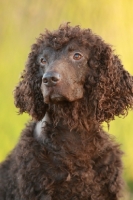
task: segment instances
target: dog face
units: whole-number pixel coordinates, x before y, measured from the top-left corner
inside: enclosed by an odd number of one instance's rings
[[[70,112],[69,115],[78,117],[82,113],[84,118],[98,121],[100,123],[104,121],[109,121],[114,119],[114,116],[125,115],[127,114],[128,109],[133,107],[133,77],[124,69],[118,56],[114,54],[111,46],[106,43],[98,36],[92,33],[90,29],[82,29],[78,26],[72,27],[67,24],[60,26],[58,30],[52,32],[47,31],[38,38],[36,43],[32,45],[31,51],[28,57],[27,63],[22,75],[19,83],[15,90],[14,97],[15,95],[15,105],[20,109],[20,113],[27,112],[36,120],[41,120],[44,116],[46,111],[50,105],[57,105],[56,111],[60,111],[66,115]],[[62,108],[58,106],[62,104],[64,101],[65,103]]]
[[[41,89],[45,103],[58,103],[64,101],[75,101],[82,98],[83,97],[84,89],[85,78],[88,70],[88,54],[86,49],[82,47],[79,48],[78,44],[78,40],[76,43],[72,41],[68,44],[66,46],[59,50],[54,50],[53,48],[49,47],[44,48],[44,49],[40,54],[37,59],[40,68],[40,72],[42,77]]]

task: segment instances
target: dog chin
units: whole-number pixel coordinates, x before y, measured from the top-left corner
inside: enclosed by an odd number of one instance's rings
[[[44,102],[47,104],[52,103],[53,104],[57,104],[68,100],[65,98],[65,97],[58,94],[51,94],[53,95],[48,95],[44,97]]]

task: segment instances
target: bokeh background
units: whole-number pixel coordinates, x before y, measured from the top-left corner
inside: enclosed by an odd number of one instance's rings
[[[10,1],[4,0],[0,0],[0,161],[4,160],[5,158],[13,148],[17,142],[21,131],[24,127],[24,123],[31,118],[26,114],[18,115],[14,105],[13,94],[13,90],[19,79],[20,74],[24,67],[31,44],[35,42],[35,38],[39,36],[39,33],[44,31],[45,28],[52,30],[58,28],[59,25],[64,22],[71,22],[71,25],[79,25],[83,28],[90,28],[104,39],[108,43],[113,44],[116,54],[119,54],[123,64],[128,71],[133,75],[133,0],[77,0],[34,0],[22,1],[14,0]],[[124,200],[133,200],[133,112],[130,111],[128,116],[124,119],[118,118],[114,121],[110,123],[109,133],[113,135],[120,144],[122,149],[126,153],[123,157],[124,167],[124,171],[123,175],[126,183],[126,187]],[[107,131],[107,126],[105,123],[104,127]]]

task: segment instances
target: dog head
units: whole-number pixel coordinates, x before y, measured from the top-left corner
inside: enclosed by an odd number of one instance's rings
[[[75,101],[80,103],[80,109],[87,113],[86,117],[91,117],[100,122],[114,120],[114,116],[125,115],[127,112],[128,108],[132,108],[133,102],[133,78],[123,67],[120,60],[117,55],[115,55],[110,45],[106,44],[100,37],[92,33],[91,29],[82,29],[78,26],[72,27],[68,24],[60,26],[58,30],[51,32],[46,30],[44,34],[41,34],[36,43],[32,45],[31,51],[29,55],[25,70],[22,75],[19,83],[15,90],[14,97],[15,95],[15,105],[20,109],[20,113],[24,112],[28,112],[34,119],[39,120],[44,116],[49,104],[54,104],[58,105],[63,104],[68,105],[66,109],[70,109],[69,105],[74,106]]]

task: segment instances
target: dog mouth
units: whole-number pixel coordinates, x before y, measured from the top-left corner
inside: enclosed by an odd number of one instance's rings
[[[48,104],[50,103],[55,104],[59,104],[65,102],[72,102],[82,98],[83,96],[83,89],[82,84],[79,88],[79,85],[74,87],[73,88],[68,86],[63,87],[59,86],[47,87],[42,84],[41,88],[43,96],[44,102],[44,103]]]
[[[65,97],[61,96],[63,95],[56,94],[52,94],[50,95],[46,95],[44,98],[44,102],[48,104],[49,103],[56,103],[54,104],[59,103],[63,101],[66,101]]]
[[[50,89],[45,89],[47,90],[43,91],[44,102],[47,104],[51,103],[56,104],[67,100],[64,96],[60,94],[56,91],[55,90],[54,88],[48,88]]]

